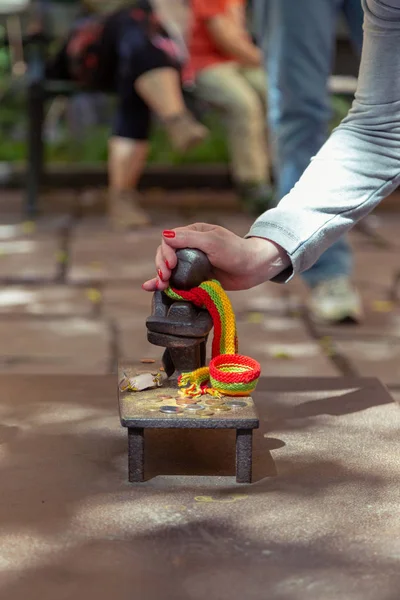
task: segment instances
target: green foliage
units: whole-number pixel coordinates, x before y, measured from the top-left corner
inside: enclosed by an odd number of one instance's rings
[[[82,139],[78,141],[70,136],[66,135],[62,137],[61,141],[49,143],[46,144],[46,160],[53,162],[90,163],[105,162],[107,159],[107,142],[109,129],[104,127],[96,127],[88,130],[84,135]]]
[[[0,73],[2,77],[8,71],[10,64],[9,55],[8,51],[4,48],[0,48]]]
[[[197,148],[183,155],[176,152],[171,148],[165,132],[160,125],[156,124],[153,130],[151,142],[150,162],[154,164],[180,165],[187,164],[215,164],[228,162],[228,150],[223,120],[219,114],[211,112],[205,117],[205,125],[210,129],[210,134],[207,140]],[[52,162],[85,163],[97,163],[106,161],[107,155],[107,140],[109,132],[108,127],[100,126],[87,129],[81,139],[74,139],[63,125],[59,141],[46,143],[46,160]],[[26,146],[23,138],[26,127],[26,114],[24,104],[23,93],[9,95],[2,103],[0,114],[0,161],[18,162],[26,159]],[[348,100],[337,96],[333,101],[333,115],[332,126],[336,126],[347,113],[349,106]],[[16,137],[15,131],[16,127],[19,133]]]

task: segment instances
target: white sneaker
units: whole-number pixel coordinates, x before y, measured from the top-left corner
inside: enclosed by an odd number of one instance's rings
[[[322,282],[314,288],[311,293],[310,308],[312,315],[316,321],[334,324],[335,323],[359,323],[362,319],[362,305],[360,297],[357,291],[348,278],[344,277],[340,277]]]

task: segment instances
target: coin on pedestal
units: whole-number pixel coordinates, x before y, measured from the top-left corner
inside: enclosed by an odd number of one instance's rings
[[[227,412],[232,410],[230,406],[228,406],[225,404],[221,405],[218,405],[213,407],[213,410],[216,412]]]
[[[160,405],[154,404],[147,404],[149,405],[145,405],[144,407],[147,411],[154,412],[158,412],[160,409]]]
[[[185,398],[180,397],[176,398],[176,404],[179,406],[183,406],[196,405],[198,402],[198,400],[194,398],[185,397],[187,398]]]
[[[226,402],[226,405],[232,408],[241,408],[247,406],[247,402],[234,399],[236,400],[233,400]]]
[[[191,412],[195,413],[198,411],[203,411],[205,408],[205,406],[201,405],[193,404],[195,405],[189,405],[185,408],[185,412]]]
[[[159,407],[159,411],[166,414],[174,414],[179,413],[183,410],[179,407],[166,405],[164,406]]]
[[[214,415],[214,411],[212,410],[206,409],[208,410],[199,411],[198,416],[202,418],[206,418],[211,416]]]
[[[225,401],[221,399],[216,398],[212,398],[205,401],[206,404],[210,406],[214,406],[223,405],[225,404]]]

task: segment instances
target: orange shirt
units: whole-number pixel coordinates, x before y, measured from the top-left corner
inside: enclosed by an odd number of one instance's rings
[[[190,57],[189,62],[184,72],[184,79],[189,80],[194,78],[197,72],[205,68],[213,65],[231,61],[235,59],[224,54],[217,46],[208,32],[207,25],[208,20],[219,15],[224,15],[237,21],[240,10],[235,10],[245,6],[245,0],[191,0],[191,31],[189,37],[188,47]]]

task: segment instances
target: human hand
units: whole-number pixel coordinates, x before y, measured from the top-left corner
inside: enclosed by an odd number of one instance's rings
[[[285,251],[272,241],[255,237],[244,239],[222,227],[203,223],[198,223],[189,226],[163,231],[161,244],[157,250],[155,262],[158,276],[145,282],[142,287],[147,291],[164,290],[168,288],[171,273],[177,263],[176,250],[182,248],[195,248],[203,251],[208,257],[213,268],[213,277],[219,281],[225,290],[242,290],[251,288],[272,278],[290,265],[290,261]]]

